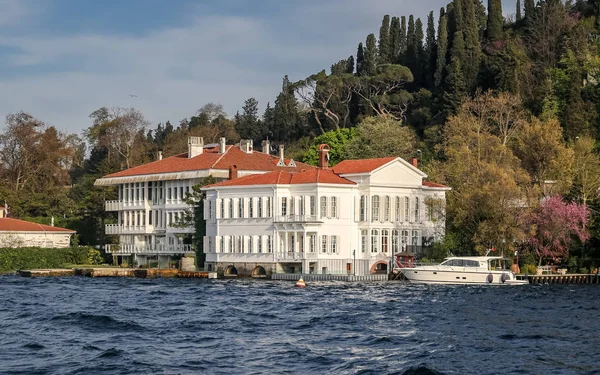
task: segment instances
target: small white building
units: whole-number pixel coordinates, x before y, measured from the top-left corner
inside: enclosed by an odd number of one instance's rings
[[[320,168],[295,171],[275,171],[259,175],[237,177],[205,187],[204,216],[206,220],[206,235],[203,242],[206,255],[205,271],[260,275],[274,272],[281,273],[350,274],[363,275],[386,271],[393,254],[407,251],[417,253],[444,235],[444,218],[445,192],[451,188],[422,180],[427,176],[417,168],[416,159],[410,163],[398,157],[343,161],[331,169],[327,165],[329,147],[323,144],[320,148]],[[438,212],[430,207],[442,208]]]
[[[32,247],[53,248],[62,248],[69,247],[71,236],[76,232],[72,230],[68,229],[45,225],[11,218],[6,218],[2,208],[0,215],[0,248]]]

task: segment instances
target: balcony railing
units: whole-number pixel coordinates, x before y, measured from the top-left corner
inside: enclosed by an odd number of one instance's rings
[[[317,259],[317,253],[297,252],[278,252],[274,254],[277,261],[298,261],[308,259]]]
[[[114,200],[105,201],[105,211],[119,211],[129,209],[141,209],[145,208],[148,201],[142,200],[132,201]]]
[[[315,215],[287,215],[283,216],[279,215],[281,216],[276,216],[274,221],[276,222],[285,223],[310,223],[319,222],[318,217]]]
[[[128,226],[116,224],[105,224],[105,233],[108,235],[132,234],[139,234],[152,233],[155,227],[151,226],[140,225],[134,226]]]
[[[114,245],[106,245],[105,250],[107,253],[117,255],[131,255],[136,254],[143,255],[176,254],[185,254],[194,252],[192,245],[188,244],[166,245],[142,245],[120,244]]]

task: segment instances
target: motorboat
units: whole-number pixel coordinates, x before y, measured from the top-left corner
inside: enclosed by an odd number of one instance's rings
[[[527,284],[528,280],[518,280],[515,275],[511,270],[504,268],[505,258],[498,256],[480,256],[478,257],[448,257],[441,263],[437,265],[431,265],[417,266],[413,268],[402,268],[401,271],[405,278],[412,283],[429,284],[457,284],[480,285],[520,285]]]

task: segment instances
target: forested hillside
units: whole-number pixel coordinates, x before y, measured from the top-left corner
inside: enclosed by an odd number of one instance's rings
[[[112,218],[104,212],[103,201],[115,195],[110,190],[93,187],[93,181],[101,175],[153,160],[160,149],[166,157],[186,151],[187,135],[203,136],[207,144],[225,136],[230,143],[246,137],[258,142],[267,137],[276,143],[285,143],[288,154],[298,160],[316,163],[315,145],[326,141],[332,148],[332,163],[345,159],[387,156],[418,157],[431,180],[452,186],[447,206],[447,237],[435,248],[460,253],[482,252],[493,246],[508,252],[517,249],[537,255],[565,256],[567,248],[580,266],[582,257],[598,257],[598,190],[600,186],[600,158],[597,151],[600,134],[600,18],[600,1],[516,0],[514,9],[502,9],[502,0],[455,0],[442,9],[432,10],[425,21],[412,15],[384,15],[379,30],[358,42],[356,53],[304,79],[294,80],[284,76],[281,92],[261,115],[255,98],[246,99],[240,112],[229,117],[217,103],[205,104],[196,114],[178,123],[151,125],[137,109],[99,109],[90,115],[90,125],[83,135],[61,134],[25,112],[7,116],[7,127],[0,137],[0,197],[8,202],[12,216],[49,221],[50,215],[60,219],[57,223],[79,231],[82,244],[105,243],[101,223]],[[579,240],[586,240],[588,230],[592,236],[584,247]],[[563,199],[541,200],[558,194]]]

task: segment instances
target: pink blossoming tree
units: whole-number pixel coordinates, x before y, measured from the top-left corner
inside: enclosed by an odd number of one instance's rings
[[[544,258],[553,258],[569,255],[569,247],[574,238],[579,239],[582,243],[588,240],[590,236],[587,227],[589,216],[589,210],[586,206],[575,203],[567,203],[559,196],[553,196],[544,200],[540,206],[532,214],[532,228],[533,236],[528,242],[539,258],[539,266]]]

